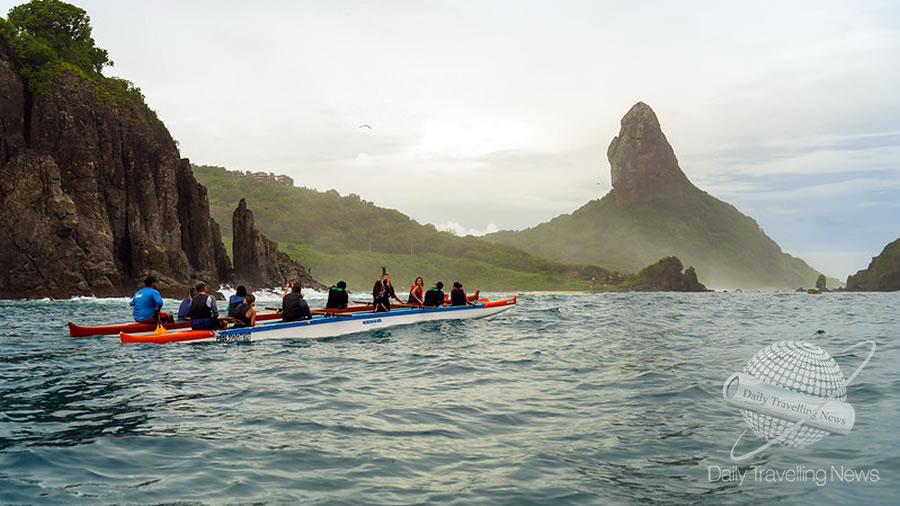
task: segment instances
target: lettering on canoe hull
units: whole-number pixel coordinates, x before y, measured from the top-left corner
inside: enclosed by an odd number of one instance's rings
[[[251,342],[251,332],[242,332],[240,333],[236,333],[225,335],[218,335],[216,339],[217,342]]]
[[[363,325],[367,325],[377,323],[379,323],[383,321],[381,318],[376,318],[378,319],[363,320],[362,323]]]

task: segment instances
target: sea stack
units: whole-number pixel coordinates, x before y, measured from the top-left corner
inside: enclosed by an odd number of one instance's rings
[[[638,200],[660,196],[667,197],[675,197],[687,191],[697,190],[684,174],[679,165],[673,149],[667,139],[653,110],[645,103],[637,102],[621,120],[619,134],[612,139],[607,151],[607,155],[611,169],[611,180],[616,200],[620,205]]]
[[[271,288],[283,286],[286,281],[300,282],[304,288],[324,290],[325,286],[314,280],[306,269],[279,250],[277,243],[264,236],[255,226],[253,214],[248,208],[245,199],[241,199],[232,217],[234,266],[233,275],[235,284],[244,284],[250,289]]]

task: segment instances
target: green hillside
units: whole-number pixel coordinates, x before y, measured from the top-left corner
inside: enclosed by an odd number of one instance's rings
[[[441,279],[446,285],[458,279],[469,290],[587,290],[594,283],[606,282],[610,275],[607,270],[588,265],[569,265],[538,258],[511,246],[490,243],[475,237],[460,237],[436,230],[434,226],[420,224],[398,211],[379,207],[354,195],[342,196],[333,190],[322,192],[290,185],[260,181],[249,175],[210,166],[193,166],[194,174],[200,183],[207,187],[211,214],[221,226],[226,246],[231,247],[231,224],[232,214],[240,199],[245,198],[255,217],[256,224],[265,235],[278,242],[283,250],[309,269],[315,278],[327,284],[344,278],[355,292],[368,292],[384,265],[390,270],[398,288],[409,286],[416,276],[422,276],[429,284]]]
[[[695,265],[700,282],[715,288],[785,289],[814,286],[818,273],[802,260],[783,253],[778,245],[764,233],[753,219],[742,214],[733,206],[698,190],[684,192],[676,198],[655,197],[622,204],[617,203],[614,190],[599,200],[592,201],[569,215],[561,215],[546,223],[518,232],[502,231],[485,237],[490,241],[522,248],[530,253],[562,262],[591,263],[624,272],[634,272],[664,256],[673,255],[681,259],[686,266]]]

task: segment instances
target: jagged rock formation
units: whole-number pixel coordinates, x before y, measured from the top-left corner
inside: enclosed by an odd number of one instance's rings
[[[612,141],[607,151],[613,189],[601,199],[590,202],[569,215],[562,215],[538,226],[517,232],[503,231],[488,235],[485,239],[520,248],[532,254],[560,262],[598,265],[616,271],[634,273],[663,257],[676,256],[699,270],[700,282],[717,288],[784,289],[812,285],[819,274],[800,259],[788,255],[749,217],[744,215],[733,206],[717,199],[694,186],[685,176],[655,114],[649,106],[639,101],[623,117],[619,134]]]
[[[234,266],[233,276],[236,284],[243,284],[252,289],[279,287],[284,285],[286,281],[301,282],[303,287],[319,290],[328,288],[314,280],[304,267],[279,250],[277,244],[260,233],[254,222],[253,214],[247,207],[245,199],[241,199],[232,216]]]
[[[694,268],[690,267],[682,273],[683,265],[679,259],[673,256],[664,258],[658,262],[643,269],[634,277],[626,280],[619,286],[618,291],[667,291],[700,292],[710,291],[704,285],[699,282]]]
[[[850,291],[895,291],[900,290],[900,238],[887,245],[879,255],[873,258],[867,269],[861,270],[855,274],[848,276],[845,290]]]
[[[199,278],[215,286],[229,274],[230,266],[217,224],[210,218],[206,190],[194,180],[188,160],[181,159],[172,137],[156,116],[144,103],[124,105],[101,97],[93,84],[70,69],[63,72],[47,95],[35,96],[27,90],[5,41],[0,40],[0,211],[7,218],[0,223],[0,298],[86,295],[111,296],[131,293],[145,275],[154,274],[164,295],[180,295]]]
[[[824,274],[820,274],[816,281],[816,289],[822,291],[826,291],[828,290],[826,286],[826,277]]]
[[[672,197],[685,192],[697,190],[681,170],[674,152],[663,133],[656,115],[650,107],[642,102],[637,102],[622,119],[619,135],[613,138],[607,150],[607,155],[611,169],[611,179],[617,202],[622,204],[658,196]]]

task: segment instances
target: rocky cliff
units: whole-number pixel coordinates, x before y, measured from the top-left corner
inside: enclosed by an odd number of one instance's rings
[[[96,85],[74,69],[64,70],[46,95],[31,94],[19,74],[16,61],[5,41],[0,42],[0,212],[7,218],[0,223],[0,298],[87,295],[108,296],[129,294],[146,274],[158,276],[162,293],[181,296],[187,286],[202,278],[214,286],[229,275],[230,265],[216,222],[210,218],[206,190],[194,180],[189,161],[180,157],[174,141],[156,114],[141,101],[123,101],[101,94]]]
[[[900,290],[900,238],[887,245],[879,255],[873,258],[867,269],[861,270],[855,274],[848,277],[845,290],[850,291],[895,291]]]
[[[522,231],[504,231],[486,236],[487,240],[521,248],[532,254],[561,262],[599,265],[612,270],[634,273],[663,257],[676,256],[687,264],[696,266],[702,283],[719,288],[766,289],[792,289],[798,286],[811,286],[819,274],[802,260],[786,254],[754,221],[731,205],[715,198],[693,185],[682,170],[653,110],[640,101],[632,107],[622,119],[619,134],[612,140],[607,151],[613,189],[601,199],[589,202],[571,214],[558,216],[550,221]]]
[[[244,284],[250,289],[268,288],[284,286],[285,281],[300,282],[304,288],[323,290],[328,288],[314,280],[304,267],[279,250],[277,243],[265,237],[255,226],[253,214],[247,207],[245,199],[241,199],[232,216],[234,266],[234,279],[236,284]]]
[[[669,198],[688,192],[697,190],[684,174],[679,165],[673,149],[663,133],[657,117],[653,110],[643,102],[637,102],[620,121],[620,132],[610,143],[607,154],[611,169],[611,180],[618,204],[626,204],[633,201],[661,196]]]
[[[626,279],[619,287],[617,291],[666,291],[699,292],[709,291],[704,285],[699,282],[694,268],[690,267],[682,273],[683,264],[677,257],[667,257],[654,264],[644,268],[635,276]]]

